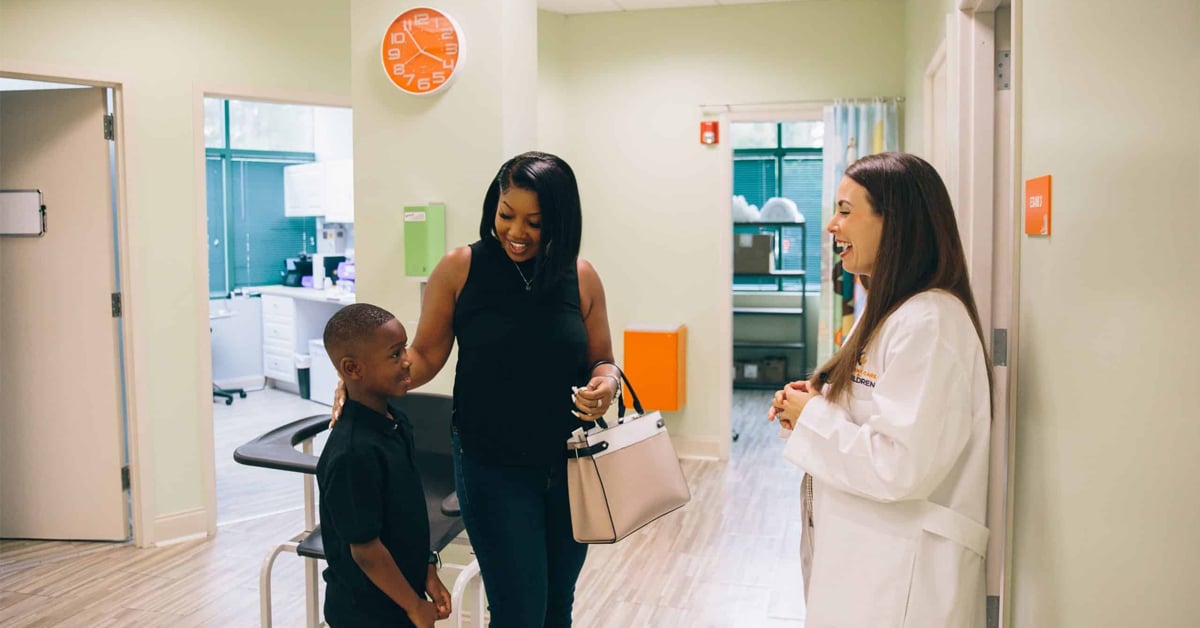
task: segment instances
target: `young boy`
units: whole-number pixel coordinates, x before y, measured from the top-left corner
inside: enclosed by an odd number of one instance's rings
[[[330,433],[316,468],[320,495],[320,520],[328,566],[323,575],[327,583],[324,611],[326,620],[331,627],[390,626],[430,627],[450,615],[450,595],[436,574],[436,559],[429,546],[429,528],[424,494],[413,457],[413,427],[406,416],[388,405],[388,398],[404,395],[410,382],[406,329],[392,314],[372,304],[351,304],[332,316],[323,333],[326,351],[345,384],[347,396],[341,415]]]

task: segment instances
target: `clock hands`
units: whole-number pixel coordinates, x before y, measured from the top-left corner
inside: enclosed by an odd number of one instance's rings
[[[414,59],[421,55],[422,54],[424,54],[423,51],[419,51],[401,63],[401,65],[405,66]]]
[[[444,60],[438,57],[423,50],[422,50],[417,54],[423,54],[431,58],[440,63],[444,64],[445,62]]]
[[[424,53],[424,50],[419,44],[416,37],[413,35],[408,24],[404,24],[404,30],[409,38],[418,49],[418,54]]]

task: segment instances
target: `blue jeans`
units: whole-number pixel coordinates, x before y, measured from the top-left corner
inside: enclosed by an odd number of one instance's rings
[[[479,564],[491,614],[490,628],[565,628],[570,626],[575,586],[586,557],[587,546],[573,539],[566,480],[566,458],[550,466],[512,466],[491,464],[464,454],[456,431],[453,435],[456,489],[464,522]]]

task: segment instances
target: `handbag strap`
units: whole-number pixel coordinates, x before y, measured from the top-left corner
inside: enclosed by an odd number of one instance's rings
[[[632,384],[622,369],[616,363],[605,360],[596,362],[591,366],[591,372],[598,366],[606,364],[610,365],[617,369],[620,376],[624,383],[621,391],[618,392],[618,396],[624,395],[624,390],[627,390],[632,399],[633,406],[635,411],[638,415],[644,414],[644,410]],[[623,419],[625,414],[626,409],[624,403],[618,403],[618,419]]]

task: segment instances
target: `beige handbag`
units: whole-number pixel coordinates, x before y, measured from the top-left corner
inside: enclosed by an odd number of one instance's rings
[[[635,414],[625,418],[625,405],[618,400],[618,421],[611,427],[601,419],[591,430],[576,429],[567,443],[569,498],[574,539],[582,543],[615,543],[655,520],[685,505],[690,499],[690,492],[674,449],[659,411],[645,413],[631,384],[622,371],[626,389],[633,400]]]

